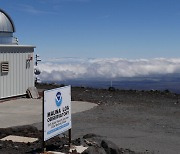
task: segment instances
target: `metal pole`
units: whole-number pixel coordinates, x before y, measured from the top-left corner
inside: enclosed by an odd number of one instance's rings
[[[44,138],[44,92],[43,90],[43,94],[42,107],[42,151],[45,152],[46,150]]]
[[[71,148],[71,129],[69,129],[69,148]]]

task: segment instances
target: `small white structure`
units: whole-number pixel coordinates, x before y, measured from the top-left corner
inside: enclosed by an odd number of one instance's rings
[[[13,33],[15,32],[15,28],[14,24],[12,20],[7,14],[7,13],[2,10],[0,10],[0,99],[15,96],[22,95],[26,94],[26,90],[30,87],[34,87],[34,68],[33,55],[35,46],[19,45],[18,46],[18,42],[17,38],[13,37]]]

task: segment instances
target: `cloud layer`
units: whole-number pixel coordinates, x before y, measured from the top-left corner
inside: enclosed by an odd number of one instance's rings
[[[143,77],[163,75],[180,73],[180,58],[174,59],[157,58],[155,59],[143,59],[131,60],[118,58],[98,59],[90,59],[68,58],[63,58],[61,59],[56,59],[45,61],[40,64],[39,65],[39,69],[41,70],[41,74],[40,77],[42,81],[61,81],[65,80],[84,79],[99,79],[103,80],[110,79],[116,79],[124,77]]]

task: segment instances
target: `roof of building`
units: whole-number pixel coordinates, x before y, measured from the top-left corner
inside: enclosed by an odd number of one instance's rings
[[[15,47],[20,48],[28,48],[26,47],[31,48],[36,48],[36,46],[32,45],[12,45],[0,44],[0,48],[6,47],[17,48]]]
[[[1,9],[0,10],[0,32],[11,32],[11,33],[15,32],[15,27],[13,21],[7,13]]]

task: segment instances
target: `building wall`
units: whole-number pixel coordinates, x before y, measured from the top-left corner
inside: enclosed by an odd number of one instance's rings
[[[5,74],[2,73],[0,69],[0,99],[14,96],[26,94],[26,89],[27,91],[28,87],[33,87],[34,85],[34,63],[32,58],[31,60],[31,56],[33,58],[34,47],[20,47],[16,46],[18,47],[0,47],[0,65],[1,67],[1,63],[7,61],[9,62],[9,72]]]

